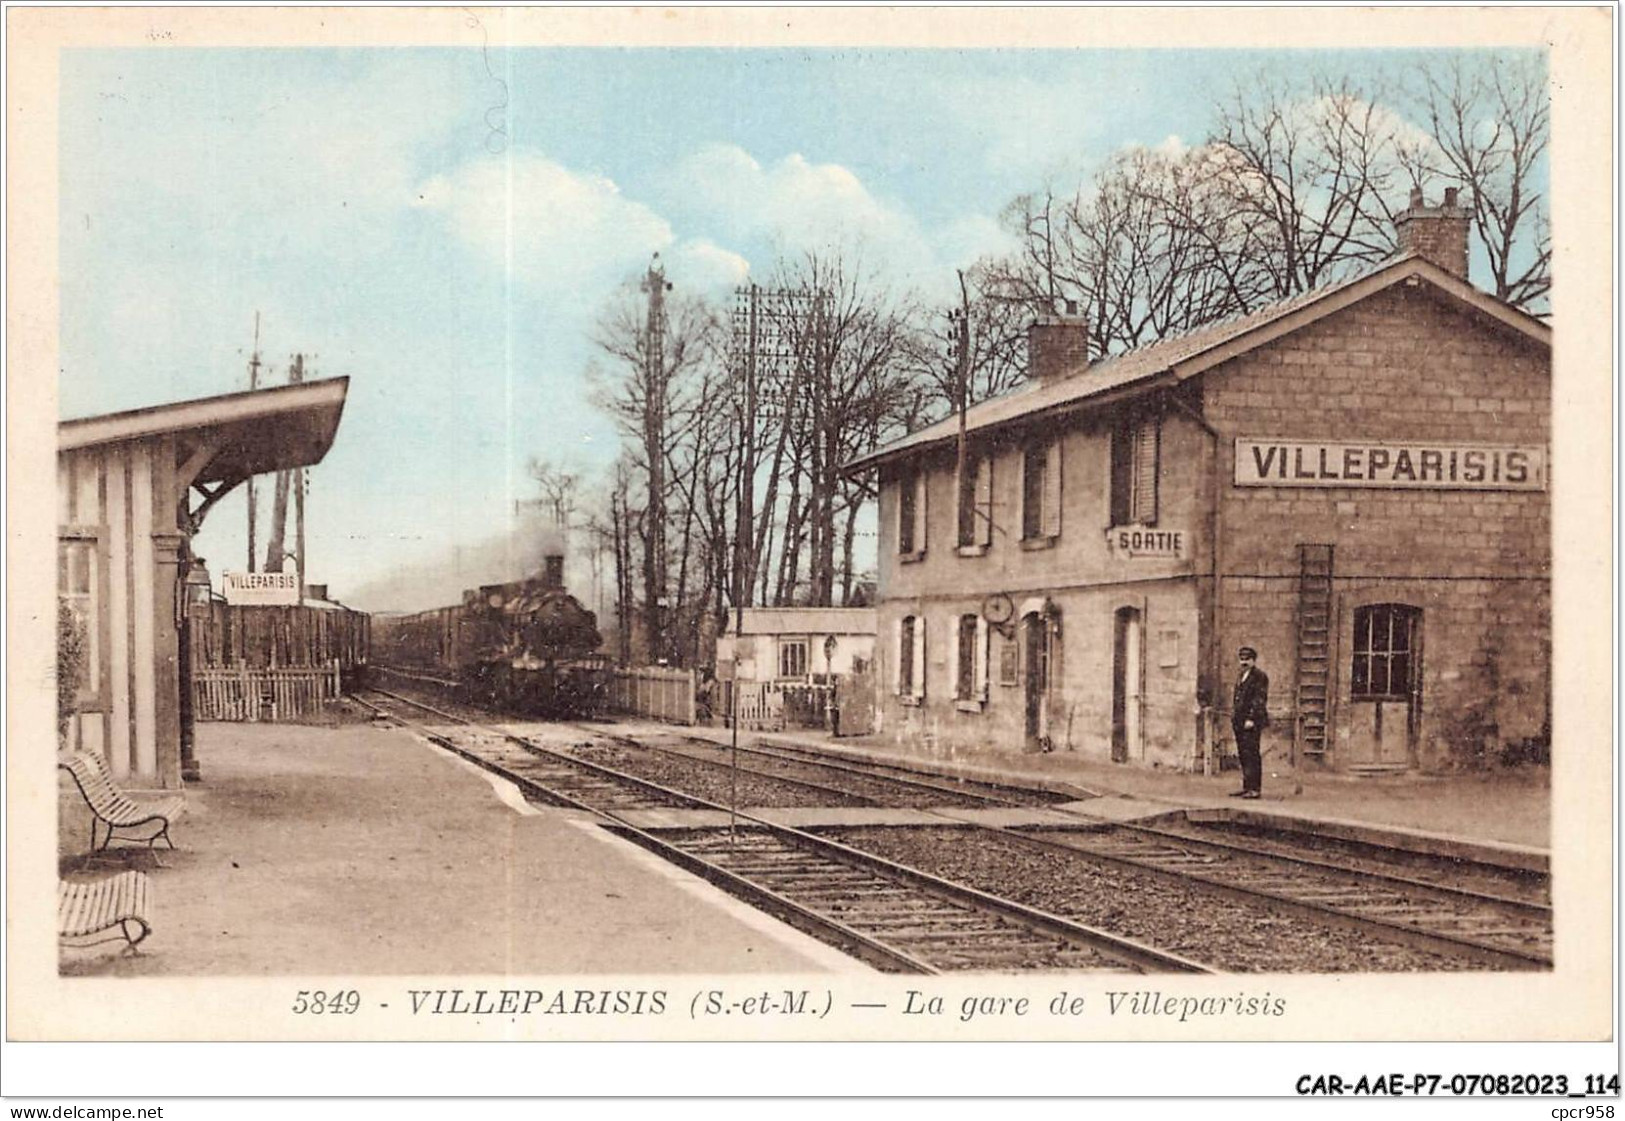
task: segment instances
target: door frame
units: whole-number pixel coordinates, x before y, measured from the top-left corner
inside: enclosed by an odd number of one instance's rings
[[[1021,644],[1021,673],[1024,717],[1024,740],[1028,746],[1040,746],[1047,732],[1045,710],[1050,687],[1050,628],[1048,619],[1042,612],[1034,611],[1023,615],[1020,622]]]
[[[1339,630],[1347,635],[1346,644],[1338,642],[1339,662],[1336,675],[1340,683],[1336,693],[1342,709],[1339,719],[1349,738],[1345,741],[1351,745],[1356,727],[1370,722],[1376,735],[1381,717],[1376,708],[1402,702],[1406,704],[1404,758],[1407,769],[1416,769],[1419,760],[1424,692],[1424,669],[1426,610],[1421,604],[1396,597],[1396,589],[1373,588],[1357,598],[1346,600],[1335,614],[1340,623]],[[1359,637],[1357,628],[1358,614],[1365,609],[1389,606],[1404,609],[1410,621],[1409,652],[1409,679],[1404,695],[1354,696],[1353,660]],[[1379,759],[1348,759],[1339,754],[1338,768],[1383,762]]]
[[[1125,763],[1144,756],[1143,700],[1144,696],[1146,636],[1145,613],[1141,606],[1126,603],[1113,610],[1110,757],[1114,763]],[[1136,633],[1132,646],[1136,664],[1131,666],[1129,662],[1131,627]],[[1130,704],[1138,708],[1139,712],[1130,713]],[[1132,682],[1139,686],[1131,692],[1129,686]]]

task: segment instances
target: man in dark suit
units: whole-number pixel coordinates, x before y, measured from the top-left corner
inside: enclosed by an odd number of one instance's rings
[[[1267,705],[1269,678],[1256,664],[1257,654],[1254,648],[1244,645],[1239,651],[1240,668],[1232,704],[1232,726],[1239,753],[1242,772],[1242,789],[1231,796],[1252,799],[1260,798],[1262,771],[1260,741],[1262,732],[1268,725]]]

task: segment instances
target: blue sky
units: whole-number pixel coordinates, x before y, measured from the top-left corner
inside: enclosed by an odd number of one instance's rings
[[[1013,196],[1051,180],[1064,187],[1120,145],[1202,140],[1215,98],[1258,68],[1326,65],[1364,78],[1418,57],[1393,52],[663,49],[264,49],[63,51],[60,108],[61,416],[80,416],[244,389],[256,310],[261,315],[261,351],[279,381],[294,351],[307,353],[307,376],[350,376],[351,394],[333,451],[311,477],[309,576],[345,598],[400,567],[504,533],[514,499],[532,496],[523,465],[534,455],[592,470],[615,455],[613,428],[586,400],[591,327],[603,304],[659,250],[677,289],[723,296],[738,281],[771,272],[775,247],[801,248],[839,228],[892,285],[945,292],[956,268],[1001,245],[997,214]],[[239,494],[216,507],[196,544],[215,572],[244,567],[246,514]]]

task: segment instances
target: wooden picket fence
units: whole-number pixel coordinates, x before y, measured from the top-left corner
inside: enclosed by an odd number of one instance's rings
[[[608,704],[612,710],[665,722],[691,725],[696,722],[695,705],[695,676],[693,670],[662,667],[635,667],[612,671],[608,688]]]
[[[340,659],[334,659],[325,667],[280,668],[276,669],[244,667],[193,670],[193,716],[200,721],[277,722],[303,719],[320,715],[324,702],[341,696],[342,678]]]
[[[741,730],[782,731],[785,727],[784,692],[773,683],[753,682],[728,682],[729,686],[738,688],[737,717]],[[724,709],[725,720],[732,717],[732,709]]]

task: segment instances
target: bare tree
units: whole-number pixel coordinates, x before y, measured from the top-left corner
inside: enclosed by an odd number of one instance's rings
[[[838,585],[845,597],[852,587],[851,561],[858,506],[872,496],[867,481],[844,478],[841,465],[897,431],[921,398],[914,383],[917,305],[884,287],[854,252],[830,249],[779,262],[775,282],[780,289],[809,293],[804,312],[787,325],[786,340],[794,356],[793,371],[766,438],[773,450],[767,461],[766,497],[756,529],[756,577],[763,582],[764,601],[832,605]]]
[[[1237,86],[1231,96],[1217,107],[1217,121],[1210,144],[1222,157],[1209,162],[1213,178],[1208,186],[1233,205],[1235,241],[1228,254],[1256,269],[1255,286],[1271,299],[1294,295],[1333,279],[1355,263],[1378,260],[1393,252],[1392,213],[1386,200],[1401,196],[1405,172],[1400,157],[1401,121],[1350,80],[1313,76],[1306,82],[1285,82],[1262,75]]]
[[[1405,152],[1405,163],[1417,187],[1437,180],[1459,188],[1472,206],[1475,233],[1487,256],[1494,295],[1522,307],[1542,306],[1550,288],[1551,245],[1546,194],[1540,188],[1549,140],[1549,104],[1544,70],[1537,57],[1493,55],[1469,60],[1459,57],[1421,69],[1410,98],[1428,128],[1433,143]]]
[[[1004,394],[1020,384],[1026,373],[1026,331],[1032,317],[1032,302],[1022,281],[1006,273],[1000,263],[986,259],[961,273],[962,292],[959,307],[936,309],[925,316],[912,349],[921,395],[916,404],[904,390],[895,403],[896,421],[910,429],[922,420],[938,418],[956,406],[959,390],[957,322],[964,320],[966,335],[965,405],[969,405]]]
[[[1087,321],[1096,358],[1128,349],[1312,289],[1393,253],[1395,206],[1403,206],[1410,189],[1438,179],[1461,187],[1473,206],[1475,232],[1490,261],[1493,290],[1502,298],[1525,306],[1543,301],[1549,288],[1550,242],[1541,182],[1548,139],[1548,108],[1538,58],[1487,56],[1425,68],[1409,103],[1420,106],[1419,123],[1408,122],[1384,89],[1363,88],[1348,78],[1254,76],[1217,104],[1210,138],[1196,147],[1128,148],[1115,154],[1068,195],[1049,187],[1014,199],[1002,216],[1021,247],[1004,259],[984,263],[978,288],[988,297],[1026,318],[1071,304]],[[941,372],[935,374],[939,400],[949,400]]]
[[[651,659],[667,658],[665,608],[670,595],[668,513],[683,482],[671,468],[694,425],[697,411],[705,407],[703,367],[716,357],[716,316],[702,300],[669,296],[663,272],[652,268],[644,279],[642,293],[624,292],[610,304],[600,321],[595,338],[599,350],[611,361],[611,369],[594,371],[600,386],[595,399],[617,422],[627,439],[630,468],[642,480],[642,505],[624,511],[642,547],[643,610],[645,638]]]
[[[575,505],[577,492],[581,482],[580,474],[550,460],[532,457],[527,464],[527,471],[539,489],[541,505],[560,529],[568,530]]]

